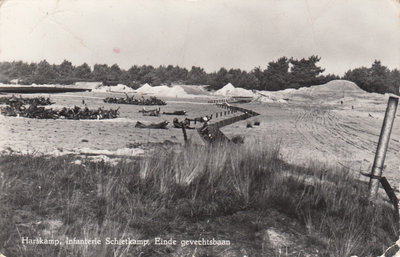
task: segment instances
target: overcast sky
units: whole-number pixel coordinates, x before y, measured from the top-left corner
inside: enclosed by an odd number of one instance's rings
[[[149,64],[154,66],[171,64],[185,67],[198,66],[204,67],[208,71],[214,71],[221,67],[251,70],[258,66],[265,68],[268,62],[283,56],[302,58],[315,54],[322,57],[320,64],[327,72],[342,75],[347,69],[363,66],[369,66],[376,58],[391,68],[400,68],[400,3],[396,0],[203,0],[22,0],[0,0],[0,61],[10,61],[14,60],[33,61],[47,60],[51,63],[61,63],[65,58],[76,65],[86,62],[90,65],[97,63],[117,64],[126,69],[133,65]]]

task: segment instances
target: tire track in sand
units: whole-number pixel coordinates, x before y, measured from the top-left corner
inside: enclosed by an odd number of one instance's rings
[[[374,153],[376,144],[376,140],[379,135],[374,132],[375,128],[371,127],[364,129],[364,123],[361,123],[357,126],[351,125],[353,121],[351,118],[336,114],[330,110],[308,109],[303,109],[297,116],[295,122],[295,128],[298,134],[302,136],[309,145],[319,151],[332,154],[333,156],[341,155],[345,156],[355,152],[366,154]]]

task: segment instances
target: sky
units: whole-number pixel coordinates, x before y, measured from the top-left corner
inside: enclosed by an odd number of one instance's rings
[[[127,69],[133,65],[177,65],[188,68],[195,66],[203,67],[208,72],[215,71],[222,67],[250,70],[256,67],[266,68],[269,62],[283,56],[298,58],[306,58],[312,55],[317,55],[321,57],[319,65],[326,69],[326,73],[342,74],[349,69],[364,66],[369,67],[376,58],[390,68],[400,68],[400,2],[396,0],[33,0],[0,0],[0,61],[20,60],[30,62],[37,62],[44,59],[51,63],[61,63],[65,58],[77,66],[85,62],[92,66],[96,63],[117,64],[122,68]]]

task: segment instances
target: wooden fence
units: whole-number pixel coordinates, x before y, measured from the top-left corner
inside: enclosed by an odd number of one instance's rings
[[[225,103],[223,104],[217,103],[216,105],[221,108],[228,110],[226,111],[217,112],[215,115],[216,118],[228,115],[239,112],[243,113],[240,115],[224,119],[211,124],[207,125],[202,128],[197,129],[198,133],[199,133],[203,140],[209,143],[221,142],[230,142],[229,138],[224,134],[220,130],[220,128],[225,126],[230,125],[236,122],[243,120],[259,115],[259,114],[251,110],[239,107],[229,105]]]

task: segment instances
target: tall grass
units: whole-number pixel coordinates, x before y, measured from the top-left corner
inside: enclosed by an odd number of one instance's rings
[[[74,156],[54,157],[43,157],[9,155],[0,157],[1,168],[0,209],[0,251],[7,256],[131,256],[172,256],[176,248],[133,246],[116,246],[64,245],[58,246],[22,245],[20,236],[34,237],[51,234],[53,238],[102,238],[108,237],[145,239],[157,236],[170,235],[180,236],[188,233],[189,227],[207,220],[230,216],[239,212],[255,211],[268,215],[269,211],[274,210],[298,223],[304,229],[305,245],[320,249],[329,256],[370,256],[379,255],[395,238],[395,226],[393,222],[391,209],[383,205],[372,205],[365,199],[366,187],[347,170],[325,166],[316,162],[308,167],[290,166],[279,159],[279,144],[268,145],[261,143],[249,147],[243,146],[221,145],[210,147],[191,146],[160,150],[145,158],[134,161],[125,160],[115,165],[85,161],[80,165],[73,164]],[[50,225],[52,220],[61,221],[61,226],[55,228]]]

